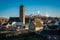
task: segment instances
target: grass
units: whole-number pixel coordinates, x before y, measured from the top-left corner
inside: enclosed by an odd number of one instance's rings
[[[1,38],[1,40],[45,40],[47,39],[37,34],[33,33],[24,33],[26,34],[21,34],[17,36],[13,36],[4,38]]]

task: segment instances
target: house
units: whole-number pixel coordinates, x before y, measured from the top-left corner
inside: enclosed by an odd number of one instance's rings
[[[10,28],[11,26],[12,25],[6,22],[4,22],[3,24],[2,22],[1,28],[4,30],[6,30]]]
[[[37,18],[36,18],[31,22],[30,22],[29,26],[30,24],[29,29],[32,30],[37,31],[41,31],[43,28],[43,21],[41,19]]]

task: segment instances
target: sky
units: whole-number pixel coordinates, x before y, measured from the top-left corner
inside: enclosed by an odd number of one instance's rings
[[[19,15],[19,7],[20,5],[24,5],[25,11],[24,13],[27,15],[33,14],[31,15],[37,15],[38,11],[41,12],[38,14],[45,16],[47,12],[50,16],[55,17],[60,17],[60,0],[0,0],[0,17],[18,17]]]

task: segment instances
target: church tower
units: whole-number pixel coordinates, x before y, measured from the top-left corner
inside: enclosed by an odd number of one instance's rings
[[[24,10],[24,6],[22,4],[20,7],[20,11],[19,15],[20,21],[21,22],[24,24],[25,24],[25,17]]]

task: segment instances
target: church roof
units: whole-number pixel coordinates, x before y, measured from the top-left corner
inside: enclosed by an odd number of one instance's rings
[[[20,18],[18,17],[10,17],[8,21],[10,23],[14,21],[16,22],[20,22]]]

